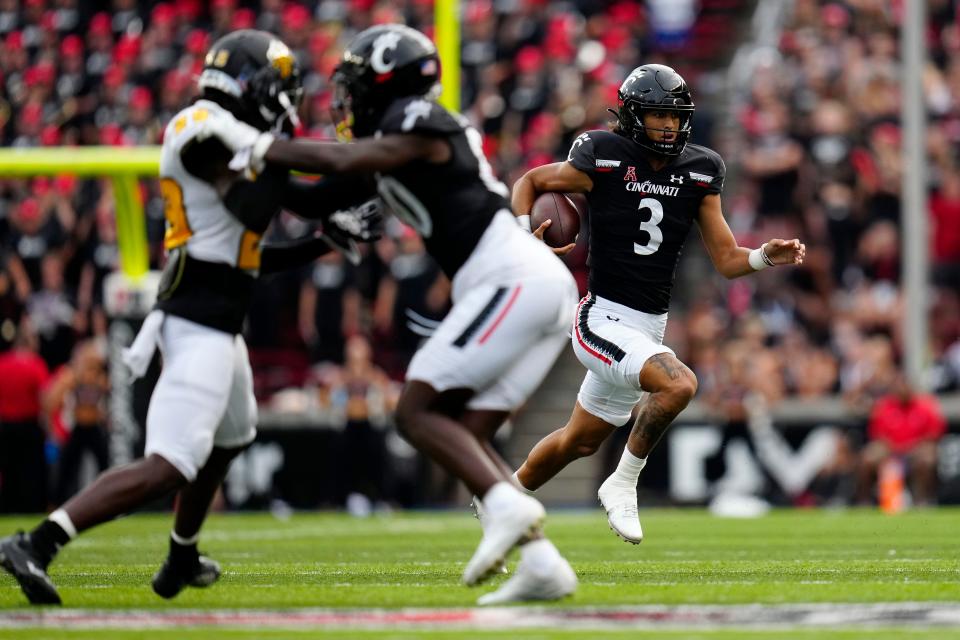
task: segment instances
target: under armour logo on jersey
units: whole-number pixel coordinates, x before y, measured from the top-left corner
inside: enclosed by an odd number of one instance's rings
[[[396,60],[392,58],[389,62],[383,59],[389,49],[391,51],[396,49],[401,38],[400,33],[390,32],[386,32],[379,36],[373,43],[373,51],[371,55],[370,62],[371,66],[376,73],[381,74],[386,73],[392,70],[396,64]]]
[[[635,166],[628,166],[627,170],[624,177],[624,181],[632,181],[637,182],[636,170]]]
[[[671,174],[670,182],[672,183],[676,182],[682,184],[683,184],[684,181],[683,176],[676,176],[675,174]]]

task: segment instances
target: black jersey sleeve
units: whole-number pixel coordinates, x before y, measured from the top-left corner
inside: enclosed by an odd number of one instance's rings
[[[366,175],[348,174],[330,175],[314,180],[291,178],[285,188],[280,201],[282,206],[302,218],[326,220],[329,216],[337,211],[357,205],[373,197],[376,193],[375,184]]]
[[[585,173],[591,175],[595,172],[596,166],[595,147],[591,132],[583,132],[572,143],[567,159],[573,167]]]
[[[456,117],[436,102],[417,97],[397,100],[388,108],[381,122],[380,131],[384,134],[415,134],[429,136],[449,136],[462,131],[463,127]]]
[[[725,178],[725,164],[720,155],[713,150],[701,147],[705,153],[704,160],[697,165],[704,168],[700,171],[691,171],[689,175],[695,182],[706,189],[707,194],[718,194],[722,192]]]

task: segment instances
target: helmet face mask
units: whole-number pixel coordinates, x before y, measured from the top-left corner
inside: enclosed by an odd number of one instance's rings
[[[684,79],[672,69],[663,65],[644,65],[634,70],[621,86],[618,92],[618,109],[615,113],[621,133],[648,151],[661,156],[676,157],[682,152],[692,131],[692,117],[696,109]],[[676,113],[679,118],[678,129],[656,129],[647,127],[643,115],[652,112],[665,112]],[[663,141],[663,136],[651,137],[650,133],[654,131],[664,133],[675,130],[676,135],[673,141]]]

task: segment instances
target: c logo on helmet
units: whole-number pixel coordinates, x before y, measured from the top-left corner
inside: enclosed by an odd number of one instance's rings
[[[373,50],[370,61],[371,66],[376,73],[381,74],[391,71],[396,66],[396,60],[392,58],[389,62],[384,59],[387,52],[396,49],[401,38],[400,34],[391,32],[387,32],[379,36],[373,43]]]

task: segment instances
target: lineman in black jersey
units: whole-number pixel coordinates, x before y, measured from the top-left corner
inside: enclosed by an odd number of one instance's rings
[[[166,205],[168,262],[161,282],[156,309],[149,315],[126,359],[136,374],[142,375],[158,345],[164,353],[163,371],[151,397],[147,420],[144,458],[102,474],[92,485],[66,502],[35,529],[0,540],[0,564],[16,578],[32,604],[60,604],[60,597],[45,570],[60,548],[77,534],[173,491],[178,491],[169,555],[151,584],[158,595],[169,599],[187,586],[208,586],[219,578],[219,565],[197,552],[197,538],[211,501],[233,458],[255,437],[256,409],[250,367],[240,330],[256,275],[307,263],[330,249],[329,238],[318,236],[284,246],[261,248],[260,237],[281,204],[305,217],[322,218],[327,235],[338,235],[337,246],[348,245],[347,238],[374,239],[372,210],[334,212],[342,206],[345,185],[363,191],[363,184],[338,178],[307,185],[291,182],[285,170],[271,169],[255,180],[243,180],[227,167],[232,154],[217,140],[199,138],[203,122],[241,119],[260,129],[286,130],[299,98],[299,75],[290,51],[280,40],[262,31],[237,31],[214,43],[199,81],[202,98],[173,117],[165,132],[160,164],[161,188]]]
[[[374,175],[378,192],[392,212],[423,236],[426,248],[452,282],[453,308],[430,339],[418,350],[409,367],[396,418],[401,431],[417,447],[461,479],[481,499],[485,511],[483,539],[462,575],[466,585],[478,584],[501,567],[506,554],[520,544],[522,558],[516,574],[497,591],[479,598],[481,604],[562,597],[575,590],[576,578],[569,565],[539,530],[545,513],[539,502],[518,490],[511,481],[510,470],[489,443],[493,433],[541,382],[565,343],[576,296],[573,278],[547,247],[519,229],[507,207],[508,188],[495,178],[482,152],[480,135],[460,116],[447,111],[433,99],[439,71],[435,46],[421,33],[400,25],[383,25],[360,32],[348,46],[334,75],[338,103],[349,118],[356,142],[349,144],[282,141],[248,127],[210,123],[210,132],[247,160],[252,171],[278,166],[310,172]]]
[[[616,428],[627,425],[643,391],[649,393],[639,411],[617,470],[602,485],[598,493],[614,531],[628,542],[640,543],[642,532],[637,513],[636,484],[647,457],[671,422],[687,405],[698,388],[695,376],[662,342],[676,266],[691,226],[696,222],[715,268],[727,278],[739,277],[770,266],[802,263],[805,247],[797,240],[772,239],[754,251],[739,246],[722,215],[720,196],[726,171],[719,155],[709,148],[687,143],[695,104],[682,77],[669,67],[654,64],[637,67],[622,84],[618,94],[617,124],[613,131],[587,131],[574,140],[567,161],[534,168],[514,186],[512,206],[524,225],[530,227],[528,214],[537,194],[551,192],[586,192],[591,213],[589,294],[580,301],[571,335],[575,353],[588,370],[569,421],[535,446],[515,475],[524,488],[535,491],[573,460],[593,453]],[[546,223],[534,235],[542,236]],[[572,249],[572,245],[556,251],[562,253]]]

